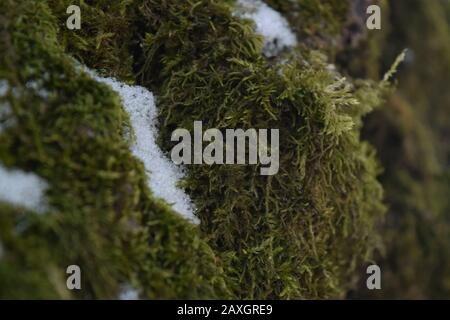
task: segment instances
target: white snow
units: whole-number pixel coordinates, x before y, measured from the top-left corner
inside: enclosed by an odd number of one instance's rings
[[[97,76],[91,71],[89,73],[98,81],[108,85],[120,95],[122,103],[129,116],[135,135],[135,140],[131,146],[131,150],[134,156],[143,162],[146,172],[148,180],[148,185],[156,197],[164,199],[174,210],[193,223],[198,224],[199,220],[194,213],[194,207],[188,195],[181,189],[177,187],[178,182],[184,177],[183,168],[174,164],[171,160],[166,157],[156,143],[158,132],[157,126],[158,124],[157,118],[158,114],[153,94],[144,88],[139,86],[130,86],[111,78],[104,78]]]
[[[45,198],[45,193],[48,186],[46,182],[43,179],[32,173],[27,173],[19,170],[7,169],[0,163],[0,201],[8,203],[12,205],[24,208],[39,213],[43,213],[48,210]],[[0,134],[7,128],[15,124],[11,116],[12,112],[10,106],[7,102],[0,102]],[[0,80],[0,98],[4,97],[10,89],[9,84],[6,80]]]
[[[10,105],[6,102],[0,102],[0,134],[6,129],[11,126],[13,122],[10,118],[12,113],[11,110]],[[3,98],[7,93],[9,89],[9,85],[7,81],[5,80],[0,80],[0,98]]]
[[[2,97],[6,95],[9,89],[9,83],[5,80],[0,80],[0,97]]]
[[[119,294],[119,300],[139,300],[139,294],[137,290],[128,285],[124,287]]]
[[[47,183],[40,177],[32,173],[28,173],[18,170],[9,170],[5,168],[0,164],[0,201],[1,201],[39,213],[43,213],[48,210],[45,198],[45,194],[48,187]]]
[[[250,19],[254,21],[256,28],[256,32],[264,37],[264,45],[263,54],[268,57],[273,57],[280,53],[283,49],[295,46],[297,45],[297,40],[295,35],[290,28],[287,20],[279,13],[260,0],[238,0],[238,6],[236,9],[236,14],[237,16]]]

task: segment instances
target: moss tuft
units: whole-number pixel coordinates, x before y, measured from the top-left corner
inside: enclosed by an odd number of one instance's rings
[[[66,266],[73,264],[81,265],[83,274],[83,289],[78,297],[91,298],[117,298],[121,285],[130,282],[146,296],[152,298],[211,298],[228,296],[218,259],[200,236],[197,228],[184,221],[165,204],[155,200],[146,186],[143,166],[133,158],[123,137],[128,121],[117,96],[107,87],[96,82],[87,75],[75,68],[72,58],[65,54],[57,39],[56,20],[45,2],[5,0],[1,3],[2,21],[0,50],[3,54],[0,58],[0,78],[9,82],[11,89],[4,100],[11,105],[17,124],[0,135],[0,160],[7,165],[38,173],[49,182],[48,199],[52,209],[45,215],[39,216],[2,205],[1,239],[5,253],[0,261],[2,298],[67,298],[69,294],[65,288]],[[28,86],[29,82],[35,82],[46,92],[45,96]],[[12,284],[13,280],[21,278],[19,282]]]

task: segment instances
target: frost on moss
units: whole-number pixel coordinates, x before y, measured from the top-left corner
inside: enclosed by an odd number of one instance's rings
[[[195,3],[173,0],[108,1],[82,2],[83,29],[74,33],[63,28],[68,1],[3,0],[0,6],[2,14],[0,78],[24,90],[20,96],[6,95],[18,124],[0,135],[0,161],[40,175],[49,182],[48,200],[56,212],[50,216],[23,215],[21,211],[2,205],[1,236],[5,254],[0,264],[0,297],[12,292],[19,297],[69,297],[64,285],[65,266],[79,264],[84,272],[82,298],[117,298],[125,285],[130,284],[144,298],[321,298],[342,296],[353,281],[356,267],[369,258],[378,240],[373,227],[383,214],[382,189],[376,179],[379,170],[373,147],[360,140],[361,117],[379,103],[379,86],[370,82],[353,83],[328,68],[329,63],[323,55],[306,49],[296,49],[274,58],[286,61],[279,65],[261,55],[263,40],[255,34],[252,22],[234,16],[235,1],[202,0]],[[165,204],[157,200],[147,187],[145,169],[132,155],[123,137],[130,120],[118,96],[107,86],[94,81],[89,75],[77,72],[70,55],[103,75],[145,87],[157,96],[161,126],[159,144],[166,151],[170,150],[170,135],[175,128],[192,129],[194,120],[202,120],[205,128],[278,128],[280,132],[280,173],[272,177],[259,176],[259,169],[252,166],[189,166],[183,185],[195,204],[201,224],[197,227],[183,220]],[[30,81],[41,85],[47,92],[46,98],[27,86]],[[14,288],[9,281],[17,278],[26,267],[28,276]],[[20,222],[22,226],[20,234],[15,229]]]

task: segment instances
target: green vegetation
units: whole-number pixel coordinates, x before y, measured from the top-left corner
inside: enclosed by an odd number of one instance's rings
[[[0,241],[4,252],[0,260],[0,298],[117,298],[124,285],[136,288],[143,299],[192,298],[297,299],[344,297],[358,282],[363,264],[373,261],[386,243],[386,264],[409,266],[404,279],[397,278],[398,270],[392,269],[391,296],[403,296],[401,284],[410,283],[420,268],[442,267],[436,272],[448,273],[444,252],[449,244],[444,214],[450,205],[445,201],[450,179],[443,164],[450,154],[437,152],[446,142],[445,81],[435,88],[435,72],[449,78],[448,68],[424,75],[402,73],[407,82],[400,81],[400,93],[394,94],[387,82],[379,81],[399,53],[412,42],[398,25],[392,26],[393,34],[373,34],[358,47],[343,48],[340,40],[352,5],[347,1],[298,0],[266,2],[286,16],[302,44],[270,60],[261,55],[262,39],[253,32],[253,24],[232,14],[234,1],[201,0],[197,1],[161,0],[80,1],[83,28],[74,32],[65,27],[70,0],[2,0],[0,4],[0,80],[7,80],[11,88],[0,101],[0,109],[9,103],[17,124],[0,133],[0,162],[6,166],[34,172],[48,181],[50,211],[42,216],[0,203]],[[124,134],[130,125],[117,95],[106,86],[95,82],[77,66],[76,60],[101,74],[143,86],[155,93],[160,114],[160,146],[167,152],[171,149],[170,136],[175,128],[193,129],[193,122],[201,119],[205,128],[276,128],[280,130],[280,170],[277,176],[260,176],[256,166],[189,166],[183,185],[195,204],[201,226],[191,225],[148,190],[143,165],[131,155]],[[72,294],[65,287],[67,265],[77,264],[82,268],[83,290]],[[424,10],[430,10],[431,20],[436,23],[437,8],[416,0],[418,20]],[[441,113],[424,124],[418,120],[434,105],[442,105]],[[439,37],[446,37],[449,29],[443,10],[439,15]],[[335,56],[340,71],[368,80],[346,78],[329,66]],[[437,296],[445,295],[445,284],[432,280]],[[422,93],[409,85],[424,83],[422,99],[405,93]],[[377,153],[385,169],[382,179],[385,191],[377,179],[383,168],[378,164]],[[388,36],[404,39],[394,49]],[[30,82],[39,84],[45,95],[30,87]],[[384,225],[385,209],[383,193],[390,208]],[[422,60],[427,58],[426,51],[414,50]],[[426,101],[420,112],[415,106],[416,101]],[[449,59],[448,51],[438,48],[434,49]],[[430,66],[442,66],[430,56]],[[389,96],[388,104],[372,113]],[[416,31],[426,32],[419,22]],[[376,148],[362,139],[361,132]]]
[[[45,2],[7,0],[0,4],[2,15],[0,78],[5,79],[19,94],[9,91],[5,99],[12,107],[17,125],[5,131],[0,138],[0,159],[5,165],[33,171],[46,179],[50,185],[48,196],[52,210],[45,215],[38,215],[2,205],[1,212],[1,238],[4,254],[0,262],[0,296],[4,298],[69,298],[65,283],[65,268],[74,263],[83,267],[83,290],[78,294],[83,298],[116,298],[121,286],[130,283],[150,298],[199,298],[228,297],[220,265],[216,257],[195,228],[177,216],[167,205],[155,200],[146,186],[142,165],[131,156],[126,141],[121,137],[128,121],[116,95],[105,86],[97,83],[88,76],[75,68],[72,58],[64,53],[57,39],[57,22]],[[49,93],[45,98],[26,84],[34,80]]]
[[[272,7],[283,14],[289,20],[290,24],[302,40],[309,40],[309,44],[323,44],[324,39],[331,40],[333,36],[337,36],[341,34],[343,28],[347,20],[352,4],[348,1],[324,0],[320,1],[312,0],[292,0],[288,1],[278,0],[268,0],[267,3]]]

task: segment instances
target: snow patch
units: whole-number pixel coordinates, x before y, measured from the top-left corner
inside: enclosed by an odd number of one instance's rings
[[[297,40],[295,35],[290,28],[287,20],[279,13],[260,0],[238,0],[238,6],[236,12],[237,16],[250,19],[254,21],[256,28],[256,32],[264,37],[264,45],[263,54],[268,57],[273,57],[280,53],[283,49],[292,47],[297,45]]]
[[[12,111],[10,106],[9,103],[5,102],[0,102],[0,134],[6,129],[10,127],[14,124],[13,120],[11,119],[12,115]],[[9,90],[9,83],[5,80],[0,80],[0,99],[4,98],[8,92]]]
[[[96,81],[106,84],[119,94],[123,105],[129,116],[135,135],[135,140],[131,147],[132,154],[144,163],[148,181],[148,185],[156,197],[161,198],[171,205],[173,209],[193,223],[198,224],[199,220],[194,213],[194,207],[188,195],[181,189],[177,187],[178,182],[185,176],[181,166],[177,166],[166,157],[158,146],[156,142],[158,134],[158,114],[153,94],[144,88],[139,86],[130,86],[111,78],[102,78],[88,71]]]
[[[119,294],[119,300],[139,300],[139,294],[137,290],[128,285],[124,287]]]
[[[45,213],[48,209],[45,198],[45,195],[48,185],[42,178],[32,173],[28,173],[18,170],[9,170],[5,168],[0,163],[0,201],[1,201],[39,213]]]
[[[0,80],[0,97],[2,97],[6,96],[7,93],[9,89],[9,85],[8,81],[4,80]]]
[[[25,208],[38,213],[44,213],[48,210],[45,198],[45,194],[48,187],[47,183],[41,178],[34,174],[25,172],[18,170],[8,170],[0,164],[0,201],[8,203],[12,205]],[[15,121],[12,117],[12,111],[8,102],[0,102],[0,134],[6,129],[14,125]],[[4,98],[10,89],[8,81],[4,80],[0,80],[0,99]]]

